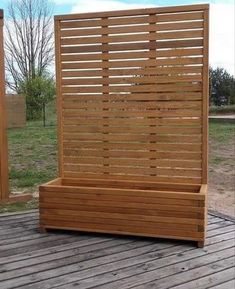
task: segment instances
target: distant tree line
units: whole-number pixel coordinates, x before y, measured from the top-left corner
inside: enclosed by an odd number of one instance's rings
[[[218,68],[220,67],[214,68],[210,67],[209,71],[210,85],[210,104],[213,105],[217,106],[226,105],[231,105],[235,104],[235,80],[234,76],[230,74],[223,68]]]

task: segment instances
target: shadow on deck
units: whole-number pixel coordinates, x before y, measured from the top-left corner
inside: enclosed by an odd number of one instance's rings
[[[195,243],[179,241],[146,238],[117,236],[59,231],[50,231],[46,234],[40,234],[38,230],[38,216],[37,211],[17,214],[0,215],[0,288],[5,289],[15,288],[20,289],[48,289],[52,288],[65,289],[77,288],[122,289],[130,288],[139,289],[162,289],[166,288],[189,289],[201,288],[228,289],[234,288],[234,256],[235,248],[234,233],[235,223],[231,220],[209,215],[208,220],[208,229],[206,247],[200,249],[195,247]]]

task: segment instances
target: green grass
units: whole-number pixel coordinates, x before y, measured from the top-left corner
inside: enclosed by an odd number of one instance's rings
[[[211,163],[217,165],[218,165],[226,161],[227,161],[227,159],[223,157],[217,156],[213,156],[211,159]]]
[[[210,123],[209,126],[209,140],[215,143],[224,143],[224,144],[233,140],[235,133],[235,125],[232,123]]]
[[[11,129],[8,131],[9,145],[9,154],[10,176],[10,183],[12,191],[34,192],[37,188],[38,185],[57,176],[57,152],[56,127],[42,127],[32,126],[31,122],[25,128],[19,129]]]
[[[14,169],[11,169],[10,174],[10,178],[12,181],[13,184],[14,180],[17,181],[17,187],[24,188],[28,188],[33,187],[38,184],[44,182],[46,182],[48,179],[48,171],[46,172],[42,172],[28,169],[23,171],[19,171]]]
[[[9,204],[0,205],[0,213],[17,212],[25,211],[38,208],[38,201],[37,199],[33,199],[30,201],[25,203],[21,202],[20,202]]]

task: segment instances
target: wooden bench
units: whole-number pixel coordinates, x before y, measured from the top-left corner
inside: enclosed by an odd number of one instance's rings
[[[191,5],[186,6],[78,14],[55,17],[59,152],[59,178],[40,187],[40,226],[43,231],[48,228],[56,228],[180,239],[197,241],[199,246],[204,246],[206,221],[208,104],[208,5]]]

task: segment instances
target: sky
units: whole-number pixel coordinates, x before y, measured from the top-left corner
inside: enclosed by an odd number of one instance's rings
[[[50,0],[54,6],[54,15],[63,14],[99,11],[118,10],[126,9],[150,7],[166,6],[183,5],[205,3],[210,3],[210,38],[209,49],[210,47],[209,59],[210,65],[214,67],[223,67],[230,73],[234,75],[235,73],[235,62],[234,58],[235,44],[235,22],[234,18],[235,10],[235,0],[211,0],[213,1],[205,0],[156,0]],[[0,0],[0,8],[5,10],[5,14],[7,17],[7,7],[10,1],[11,0]]]

